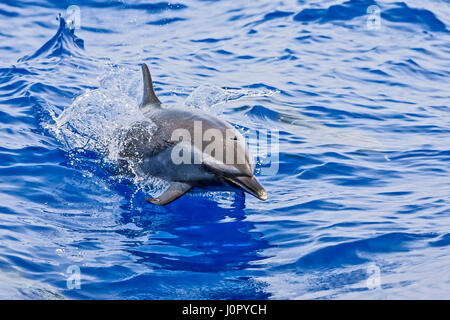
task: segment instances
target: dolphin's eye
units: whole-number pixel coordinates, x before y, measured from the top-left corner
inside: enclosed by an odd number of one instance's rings
[[[239,139],[235,136],[230,139],[236,141]]]

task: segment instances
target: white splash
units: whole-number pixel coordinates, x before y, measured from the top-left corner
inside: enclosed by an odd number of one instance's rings
[[[138,100],[141,96],[142,86],[139,72],[136,70],[112,68],[99,81],[99,88],[92,90],[87,90],[81,95],[75,99],[71,106],[67,108],[58,116],[53,115],[53,122],[45,126],[66,147],[67,151],[78,150],[88,150],[101,154],[105,161],[116,165],[118,160],[124,133],[135,123],[144,121],[149,124],[146,128],[150,134],[153,134],[155,127],[150,120],[143,115],[138,107]],[[138,188],[135,193],[141,189],[150,190],[158,192],[167,187],[167,183],[159,178],[138,175],[132,166],[129,167],[134,174],[133,182]],[[72,161],[84,161],[76,155]]]
[[[136,88],[139,87],[139,79],[131,73],[125,70],[118,69],[113,69],[106,74],[100,81],[100,85],[98,89],[92,90],[86,90],[81,96],[77,97],[70,107],[65,109],[61,114],[53,119],[54,123],[47,125],[47,128],[52,131],[59,140],[70,150],[81,148],[104,154],[112,160],[117,160],[118,150],[118,141],[117,137],[120,130],[125,129],[137,121],[143,120],[143,116],[139,110],[136,98]]]
[[[242,98],[257,97],[267,97],[272,96],[279,91],[249,89],[226,89],[215,86],[207,86],[203,85],[196,88],[186,99],[184,103],[185,106],[200,109],[206,111],[213,111],[218,114],[222,113],[224,111],[221,107],[226,102]]]

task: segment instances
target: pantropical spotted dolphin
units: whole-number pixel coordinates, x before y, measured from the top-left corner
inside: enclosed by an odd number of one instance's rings
[[[267,200],[267,193],[254,176],[255,167],[247,147],[245,140],[239,132],[226,122],[206,113],[185,108],[164,108],[155,94],[150,73],[146,64],[142,64],[143,82],[144,91],[140,110],[151,122],[142,121],[135,124],[125,133],[122,149],[119,154],[122,159],[133,162],[141,174],[155,176],[170,182],[169,188],[159,196],[155,198],[145,198],[150,204],[165,205],[177,199],[195,186],[204,186],[220,184],[224,182],[241,189],[262,200]],[[157,126],[151,133],[147,128],[152,125]]]

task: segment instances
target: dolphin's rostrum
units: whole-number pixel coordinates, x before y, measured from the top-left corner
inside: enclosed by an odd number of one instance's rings
[[[206,113],[185,108],[164,108],[154,92],[151,76],[147,64],[142,64],[144,96],[139,108],[151,121],[157,128],[151,133],[146,129],[150,123],[142,122],[136,123],[125,135],[122,149],[119,155],[123,160],[132,161],[142,174],[155,176],[166,180],[171,183],[168,189],[159,196],[153,199],[145,198],[149,203],[160,205],[165,205],[175,200],[195,186],[206,186],[226,183],[242,189],[247,192],[262,200],[267,200],[267,193],[254,176],[254,164],[248,150],[245,140],[240,133],[228,123]]]

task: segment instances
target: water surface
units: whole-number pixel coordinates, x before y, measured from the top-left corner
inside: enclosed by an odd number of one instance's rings
[[[450,298],[450,187],[449,183],[450,139],[449,73],[450,67],[450,4],[442,0],[394,2],[368,1],[186,1],[170,2],[77,0],[71,1],[48,1],[5,0],[0,3],[0,239],[0,297],[35,299],[317,299],[332,298],[383,299],[408,298]],[[141,94],[139,63],[149,63],[158,96],[164,103],[202,109],[230,122],[244,133],[264,129],[279,130],[279,152],[277,174],[263,175],[261,162],[257,166],[257,176],[270,194],[267,203],[235,192],[195,190],[166,207],[150,206],[144,196],[160,192],[168,185],[158,180],[144,181],[114,175],[115,129],[140,117],[136,110]],[[70,4],[80,7],[80,28],[75,30],[62,21]],[[380,9],[380,28],[368,28],[368,7],[375,5]],[[81,271],[81,289],[70,289],[67,280],[74,265]],[[372,281],[379,272],[380,285]]]

